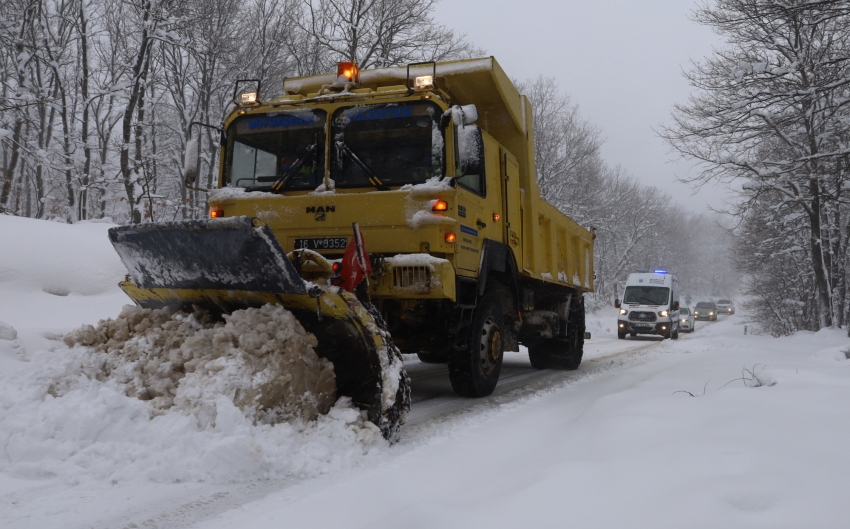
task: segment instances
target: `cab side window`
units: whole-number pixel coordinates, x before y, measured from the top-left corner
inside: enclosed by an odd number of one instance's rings
[[[460,175],[456,179],[459,185],[463,188],[483,197],[487,195],[486,194],[484,163],[478,164],[480,168],[473,174],[464,174],[465,168],[461,166],[461,152],[458,139],[459,135],[458,127],[454,127],[454,138],[456,171],[455,174]],[[481,151],[483,155],[483,149]]]

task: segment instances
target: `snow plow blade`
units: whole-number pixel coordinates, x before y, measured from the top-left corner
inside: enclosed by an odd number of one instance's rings
[[[387,439],[394,441],[410,407],[409,379],[403,369],[401,355],[394,345],[381,317],[370,305],[362,303],[351,293],[334,288],[307,283],[301,278],[268,227],[249,217],[237,217],[230,219],[163,223],[111,228],[108,236],[130,274],[120,286],[139,307],[155,309],[167,307],[190,312],[199,308],[222,313],[273,303],[283,306],[293,314],[307,331],[315,335],[318,341],[315,353],[333,362],[338,395],[350,397],[380,429]]]
[[[143,288],[191,288],[237,290],[299,294],[305,293],[303,282],[295,269],[286,257],[270,229],[249,216],[231,218],[143,224],[109,229],[109,238],[128,270],[131,281]]]

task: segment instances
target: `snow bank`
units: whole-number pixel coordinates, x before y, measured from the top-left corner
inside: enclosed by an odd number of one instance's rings
[[[101,222],[84,222],[73,225],[4,215],[0,215],[0,283],[12,283],[59,296],[66,296],[72,293],[84,295],[95,295],[116,289],[116,284],[125,277],[126,271],[108,240],[107,231],[113,224]]]
[[[0,322],[0,340],[9,340],[9,341],[17,339],[17,334],[16,330],[12,326],[2,322]]]
[[[0,470],[19,477],[55,476],[71,480],[91,479],[121,481],[145,478],[157,481],[227,481],[279,477],[295,473],[312,475],[348,465],[383,443],[380,432],[346,397],[335,402],[335,384],[332,364],[314,354],[315,339],[283,307],[270,306],[235,312],[223,322],[213,322],[208,316],[128,307],[115,319],[78,329],[64,337],[68,348],[36,353],[24,377],[0,376],[0,447]]]

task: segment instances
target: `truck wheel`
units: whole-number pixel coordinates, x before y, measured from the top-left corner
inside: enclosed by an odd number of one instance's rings
[[[533,368],[539,369],[576,370],[582,361],[585,329],[584,299],[575,300],[571,307],[567,326],[569,334],[564,338],[556,338],[540,340],[528,347],[529,356]],[[625,333],[618,332],[618,337],[625,339]]]
[[[500,301],[495,293],[490,292],[482,298],[475,312],[470,328],[466,347],[450,352],[448,359],[449,376],[454,391],[460,396],[477,398],[490,395],[496,387],[502,364],[503,356],[502,333],[504,326]]]
[[[421,351],[416,354],[422,363],[437,364],[443,363],[447,363],[449,357],[448,352],[444,351]]]
[[[627,332],[618,330],[618,339],[622,339],[621,340],[626,338]]]

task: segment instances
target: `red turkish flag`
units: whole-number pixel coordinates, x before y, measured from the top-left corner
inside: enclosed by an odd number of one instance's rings
[[[372,266],[358,225],[354,222],[354,236],[349,243],[342,259],[342,269],[340,274],[343,279],[342,288],[352,293],[358,284],[372,272]]]

